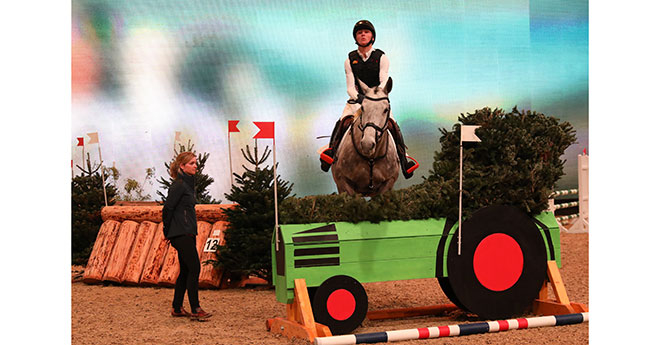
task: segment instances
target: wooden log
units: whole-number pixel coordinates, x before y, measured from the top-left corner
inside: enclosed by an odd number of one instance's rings
[[[131,220],[138,222],[147,221],[158,223],[162,222],[162,206],[108,206],[102,208],[101,215],[103,220],[114,220],[118,221]],[[225,220],[226,218],[222,210],[226,208],[234,207],[234,204],[197,204],[195,208],[197,220],[212,223],[221,220]]]
[[[128,261],[139,227],[139,223],[132,221],[123,221],[120,227],[118,237],[104,273],[103,280],[118,283],[122,283],[123,280],[124,270]]]
[[[214,252],[205,252],[201,251],[200,261],[202,265],[200,274],[199,285],[202,288],[219,288],[223,271],[214,267],[210,264],[204,264],[205,261],[216,259]],[[209,234],[208,238],[219,238],[219,246],[224,245],[224,231],[229,223],[225,221],[219,221],[214,223]]]
[[[201,221],[197,221],[198,226],[198,230],[197,228],[198,233],[196,239],[196,246],[198,254],[198,256],[201,260],[201,256],[206,240],[209,236],[212,227],[210,223]]]
[[[98,233],[89,259],[83,276],[83,282],[90,284],[99,283],[102,281],[104,272],[109,258],[114,247],[120,226],[119,222],[112,220],[108,220],[103,223]]]
[[[140,280],[140,285],[144,285],[148,286],[157,285],[165,258],[167,252],[170,246],[166,240],[163,233],[163,224],[159,223],[154,235]]]
[[[167,251],[161,272],[157,283],[159,286],[172,287],[175,285],[180,270],[177,251],[171,244]]]
[[[138,285],[148,256],[155,233],[158,227],[157,223],[146,221],[140,224],[129,259],[124,270],[123,283],[127,285]]]

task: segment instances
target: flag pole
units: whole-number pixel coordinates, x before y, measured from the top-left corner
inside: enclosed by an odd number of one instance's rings
[[[275,135],[274,136],[275,131],[274,127],[275,125],[273,121],[273,160],[274,182],[273,180],[274,186],[274,194],[275,216],[275,227],[274,231],[275,231],[276,250],[278,250],[278,230],[279,226],[278,219],[278,205],[277,182],[277,176],[276,169],[277,163],[276,158]]]
[[[99,158],[101,166],[102,179],[102,183],[104,196],[105,206],[107,207],[108,205],[106,189],[105,182],[104,170],[102,157],[101,156],[101,152],[100,141],[98,144]]]
[[[229,174],[230,180],[230,186],[234,187],[233,186],[233,175],[232,160],[231,151],[230,128],[228,128],[227,137],[228,135],[228,148],[229,164],[230,176]]]
[[[461,253],[462,227],[462,187],[463,165],[463,141],[461,137],[460,146],[460,152],[459,175],[459,209],[458,222],[459,226],[458,228],[459,232],[458,237],[458,254],[460,257]],[[462,132],[462,126],[461,129]]]
[[[460,137],[459,178],[459,204],[458,227],[458,255],[461,256],[462,230],[462,204],[463,182],[462,183],[463,175],[463,141],[472,142],[481,142],[480,138],[476,136],[475,130],[482,126],[474,125],[464,125],[460,124]]]
[[[84,164],[85,162],[85,153],[84,146],[85,148],[84,143],[84,138],[83,136],[82,155],[82,161],[81,168],[82,166],[84,170],[85,164]],[[91,167],[90,168],[91,170]]]

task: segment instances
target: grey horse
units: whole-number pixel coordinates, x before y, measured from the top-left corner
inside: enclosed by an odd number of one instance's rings
[[[399,161],[394,141],[387,127],[390,114],[390,104],[388,96],[392,88],[392,81],[390,77],[384,89],[378,87],[370,88],[362,82],[358,81],[365,95],[361,109],[355,114],[353,123],[344,135],[338,148],[335,161],[332,167],[332,174],[339,193],[345,192],[350,195],[375,196],[391,190],[399,175]]]

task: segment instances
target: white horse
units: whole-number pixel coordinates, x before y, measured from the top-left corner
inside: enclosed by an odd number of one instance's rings
[[[346,131],[338,148],[332,168],[332,174],[339,193],[345,192],[351,195],[360,194],[364,196],[375,196],[391,190],[399,175],[399,161],[395,144],[391,134],[387,128],[391,110],[388,95],[392,88],[392,81],[390,77],[384,89],[378,87],[370,88],[361,81],[357,80],[365,96],[361,107],[355,115],[350,129]]]

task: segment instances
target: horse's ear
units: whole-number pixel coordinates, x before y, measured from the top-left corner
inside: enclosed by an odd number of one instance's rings
[[[389,94],[391,92],[393,84],[393,81],[391,77],[389,77],[387,82],[385,88],[386,93]]]
[[[366,92],[369,88],[368,86],[359,79],[357,79],[359,85],[361,90],[362,90],[362,92],[366,94]]]

